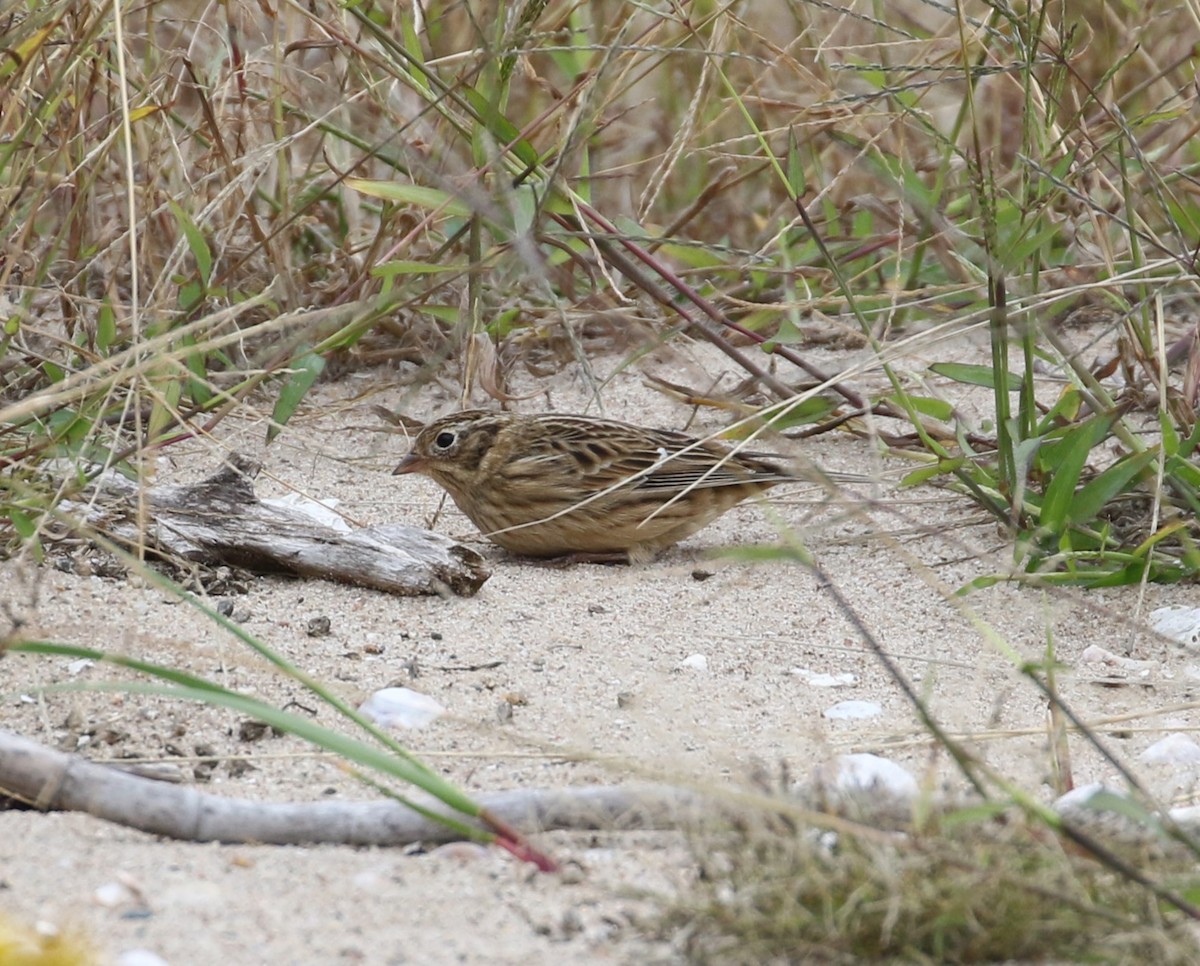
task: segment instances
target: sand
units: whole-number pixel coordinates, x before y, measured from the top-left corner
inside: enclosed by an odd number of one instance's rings
[[[959,791],[962,781],[918,723],[912,707],[825,586],[799,563],[754,564],[718,556],[733,547],[778,541],[781,523],[817,556],[825,573],[947,729],[970,737],[971,749],[1038,796],[1050,799],[1046,702],[1015,669],[1020,660],[1042,660],[1051,639],[1065,697],[1130,762],[1165,732],[1195,728],[1190,654],[1145,632],[1150,609],[1195,598],[1187,586],[1048,593],[1001,584],[956,600],[946,595],[980,575],[1003,572],[1011,556],[1001,533],[960,496],[930,488],[900,491],[893,485],[907,465],[880,458],[867,440],[831,435],[806,443],[804,453],[829,469],[880,475],[832,500],[814,486],[780,490],[769,506],[745,505],[649,565],[542,569],[487,549],[494,575],[473,599],[405,598],[317,581],[256,576],[232,606],[245,628],[355,703],[383,686],[404,685],[436,698],[450,713],[404,739],[414,751],[471,792],[654,778],[717,789],[745,787],[756,768],[805,775],[821,762],[847,751],[874,751],[902,764],[933,787]],[[694,866],[684,835],[672,832],[547,834],[536,841],[570,871],[547,876],[497,850],[461,845],[432,850],[224,846],[166,841],[79,815],[0,811],[0,912],[88,935],[111,960],[145,949],[169,963],[646,963],[679,961],[675,937],[653,929],[662,904],[687,886]],[[99,760],[142,758],[174,762],[191,781],[198,748],[221,761],[203,776],[207,791],[265,800],[363,799],[371,795],[330,761],[289,736],[243,741],[233,712],[105,691],[41,691],[58,684],[89,685],[121,677],[108,669],[11,655],[0,660],[0,727]],[[377,370],[319,387],[280,439],[266,447],[264,419],[229,419],[210,442],[172,445],[156,463],[156,482],[187,482],[206,476],[221,451],[249,452],[266,462],[259,495],[295,492],[337,500],[355,524],[426,521],[440,502],[435,484],[389,473],[407,447],[369,412],[374,404],[423,418],[456,408],[454,398],[433,386],[415,393],[396,385],[396,374]],[[281,704],[294,700],[328,724],[335,716],[192,609],[142,581],[82,576],[23,560],[0,566],[0,592],[29,637],[95,645],[184,668]],[[683,429],[692,411],[643,385],[636,370],[615,373],[601,395],[608,416]],[[1155,662],[1147,677],[1115,686],[1079,657],[1090,644]],[[577,372],[566,369],[526,410],[582,411],[590,401]],[[698,346],[684,358],[650,359],[648,366],[669,377],[723,369],[720,357]],[[1074,782],[1116,781],[1115,770],[1082,741],[1073,741]],[[1178,797],[1190,791],[1194,774],[1162,766],[1143,770],[1157,792]],[[830,721],[823,712],[850,699],[876,702],[882,714],[866,720]],[[435,526],[445,533],[475,536],[449,504]],[[810,673],[851,674],[854,682],[834,689],[810,684]],[[706,433],[728,422],[723,414],[701,411],[689,430]],[[816,359],[833,370],[854,360],[846,352]],[[325,616],[330,635],[309,637],[308,621]],[[602,378],[618,369],[617,358],[595,363]]]

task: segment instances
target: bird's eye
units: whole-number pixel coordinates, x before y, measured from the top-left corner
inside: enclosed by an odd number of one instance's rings
[[[437,435],[434,441],[434,445],[438,449],[444,450],[449,448],[454,444],[456,437],[454,433],[447,431],[443,431]]]

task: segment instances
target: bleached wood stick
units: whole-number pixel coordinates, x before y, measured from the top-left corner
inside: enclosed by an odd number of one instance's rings
[[[235,454],[217,473],[197,485],[153,487],[144,493],[141,503],[149,518],[139,522],[136,484],[115,473],[105,477],[100,487],[102,498],[85,509],[88,525],[133,547],[142,543],[191,561],[235,566],[257,572],[288,573],[349,583],[403,595],[431,594],[473,596],[490,575],[480,554],[441,535],[420,528],[401,525],[382,525],[348,532],[323,524],[301,510],[259,502],[251,482],[262,467],[250,458]]]
[[[391,846],[422,842],[447,842],[464,836],[393,801],[347,802],[262,803],[230,798],[136,776],[120,770],[57,751],[11,733],[0,730],[0,792],[47,810],[79,811],[141,831],[188,841],[217,841],[227,843],[296,844],[326,843]],[[495,816],[524,834],[560,829],[647,829],[678,828],[698,812],[695,797],[668,786],[643,785],[509,791],[479,796],[475,799]],[[424,806],[482,828],[423,795],[418,800]]]

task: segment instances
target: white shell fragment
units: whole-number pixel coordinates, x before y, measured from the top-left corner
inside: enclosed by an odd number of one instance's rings
[[[817,672],[805,667],[792,667],[788,673],[800,678],[807,684],[813,687],[831,688],[852,686],[858,683],[857,675],[847,672],[835,674],[831,673]]]
[[[822,715],[829,720],[864,720],[882,715],[883,711],[882,706],[874,702],[861,700],[847,700],[838,703],[825,710]]]
[[[1158,667],[1158,661],[1140,660],[1119,655],[1096,645],[1089,645],[1080,655],[1080,663],[1102,666],[1105,670],[1127,672],[1144,676]]]
[[[860,753],[842,755],[824,763],[815,770],[808,782],[794,787],[794,792],[804,801],[839,814],[868,815],[901,820],[911,816],[912,807],[919,793],[919,783],[908,770],[890,760],[871,754]]]
[[[111,909],[134,901],[136,897],[132,891],[125,884],[115,881],[110,881],[97,887],[93,894],[93,899],[97,905]]]
[[[832,762],[833,789],[842,794],[855,795],[868,794],[888,797],[908,802],[915,798],[919,790],[917,781],[905,768],[885,758],[871,754],[859,753],[840,756]]]
[[[169,966],[166,960],[152,951],[142,948],[135,948],[124,951],[118,955],[116,962],[117,966]]]
[[[414,729],[427,726],[445,713],[446,709],[433,698],[407,688],[400,687],[382,689],[374,693],[359,707],[359,711],[381,727],[388,729]]]
[[[1191,736],[1177,732],[1168,735],[1150,746],[1138,756],[1140,761],[1147,764],[1157,764],[1191,766],[1200,765],[1200,745]]]
[[[1167,606],[1152,611],[1150,615],[1150,624],[1154,631],[1185,646],[1195,648],[1200,647],[1200,608],[1177,606]]]
[[[1132,842],[1153,839],[1159,830],[1157,817],[1148,812],[1124,791],[1097,782],[1078,787],[1059,797],[1051,806],[1065,823],[1110,842]]]
[[[708,671],[708,660],[706,656],[701,654],[692,654],[686,658],[677,665],[677,670],[683,670]]]

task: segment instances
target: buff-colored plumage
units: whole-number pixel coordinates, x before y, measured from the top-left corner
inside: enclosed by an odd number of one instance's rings
[[[442,485],[465,515],[493,542],[514,553],[535,557],[573,557],[577,559],[645,560],[699,530],[739,503],[779,483],[804,479],[789,469],[785,457],[738,451],[720,442],[593,417],[552,414],[527,415],[468,409],[439,419],[424,427],[394,473],[423,473]]]

